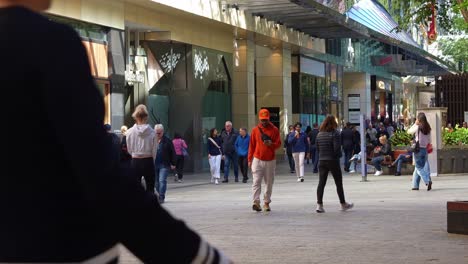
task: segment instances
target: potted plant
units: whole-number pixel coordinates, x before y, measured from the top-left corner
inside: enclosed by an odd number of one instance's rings
[[[390,137],[390,141],[393,151],[393,158],[395,159],[401,154],[406,153],[408,148],[411,144],[412,136],[405,131],[401,130],[396,130],[392,136]]]
[[[442,128],[442,136],[443,148],[438,151],[439,169],[438,167],[439,173],[468,173],[468,129],[461,127],[457,124],[454,129]]]

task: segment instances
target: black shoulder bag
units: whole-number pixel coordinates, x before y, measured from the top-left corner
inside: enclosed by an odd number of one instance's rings
[[[268,140],[272,141],[271,137],[265,134],[261,128],[259,126],[258,128],[261,134],[261,138],[263,142],[267,141]]]
[[[419,138],[419,127],[418,130],[418,140],[413,143],[412,144],[410,148],[410,151],[414,153],[418,153],[420,151]]]

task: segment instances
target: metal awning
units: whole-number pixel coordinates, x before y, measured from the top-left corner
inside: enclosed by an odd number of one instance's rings
[[[222,0],[221,2],[232,8],[240,9],[253,16],[258,16],[304,33],[312,37],[327,39],[340,38],[371,39],[388,44],[395,47],[396,53],[402,56],[403,62],[396,65],[387,66],[389,71],[403,76],[408,75],[435,75],[446,74],[450,71],[443,61],[422,49],[418,45],[407,33],[393,31],[397,24],[383,7],[373,0],[362,0],[356,4],[346,13],[342,14],[321,4],[315,0]]]
[[[321,4],[313,0],[227,0],[222,2],[232,7],[238,8],[254,16],[258,16],[285,26],[305,33],[313,37],[326,39],[335,38],[365,38],[370,36],[366,27],[348,18],[340,13]]]

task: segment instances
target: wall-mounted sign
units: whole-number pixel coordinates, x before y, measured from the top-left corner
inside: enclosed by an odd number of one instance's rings
[[[354,111],[348,111],[348,122],[349,122],[354,125],[359,125],[360,121],[360,111],[356,111],[356,110]]]
[[[145,76],[144,73],[131,71],[125,71],[125,79],[128,83],[132,84],[133,83],[144,83]]]
[[[348,109],[353,110],[360,110],[360,94],[349,94],[348,97]]]

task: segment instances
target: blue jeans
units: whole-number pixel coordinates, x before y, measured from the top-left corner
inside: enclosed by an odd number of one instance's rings
[[[431,181],[430,172],[430,168],[429,163],[427,160],[427,154],[426,156],[426,160],[424,165],[423,168],[418,170],[418,169],[416,166],[413,173],[413,177],[412,181],[413,185],[413,188],[419,188],[420,180],[422,176],[424,181],[425,181],[426,185]],[[426,175],[426,178],[424,178],[424,176],[421,175]],[[415,161],[416,159],[416,154],[415,156]]]
[[[228,179],[230,170],[231,163],[233,165],[234,169],[235,180],[236,179],[238,179],[238,160],[236,152],[231,154],[225,154],[224,163],[224,179]]]
[[[159,199],[160,201],[164,201],[165,199],[165,195],[167,187],[167,177],[169,173],[170,169],[169,168],[161,167],[159,168],[155,168],[155,191],[159,193]]]
[[[407,162],[411,161],[411,158],[405,158],[406,154],[400,154],[396,160],[393,162],[396,163],[397,167],[396,171],[399,173],[401,173],[401,165],[403,162]]]
[[[382,171],[381,163],[384,159],[384,156],[382,155],[380,156],[379,156],[372,158],[371,162],[374,166],[377,171]]]

